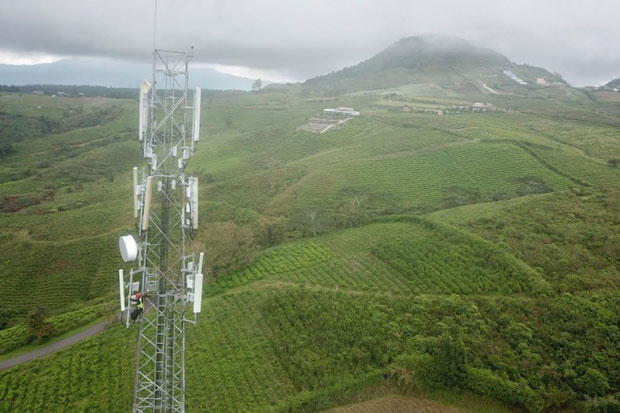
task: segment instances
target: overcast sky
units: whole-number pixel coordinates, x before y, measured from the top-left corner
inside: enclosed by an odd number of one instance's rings
[[[561,73],[567,81],[577,86],[596,85],[620,76],[620,1],[471,0],[465,1],[367,0],[158,0],[157,47],[183,49],[191,44],[195,46],[196,62],[210,65],[224,72],[273,80],[301,80],[354,64],[371,56],[402,37],[431,33],[441,33],[461,37],[477,45],[492,48],[518,63],[528,63]],[[64,57],[102,56],[143,61],[148,59],[152,48],[154,0],[0,0],[0,63],[18,64],[51,61]]]

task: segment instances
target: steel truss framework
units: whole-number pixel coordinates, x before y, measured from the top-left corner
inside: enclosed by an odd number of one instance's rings
[[[184,412],[185,368],[184,362],[185,339],[185,311],[190,307],[187,303],[189,289],[185,276],[195,273],[194,254],[185,253],[192,227],[189,198],[190,180],[185,177],[184,169],[194,150],[194,143],[188,127],[193,119],[193,107],[189,105],[188,86],[188,64],[193,56],[191,52],[161,50],[155,49],[153,55],[153,72],[152,81],[145,93],[144,106],[139,109],[144,112],[146,129],[142,138],[144,156],[148,164],[143,170],[139,194],[140,210],[137,224],[142,241],[139,246],[139,268],[131,274],[138,274],[145,297],[145,311],[139,322],[139,328],[133,413],[154,412],[160,413]],[[151,191],[147,197],[146,191]]]

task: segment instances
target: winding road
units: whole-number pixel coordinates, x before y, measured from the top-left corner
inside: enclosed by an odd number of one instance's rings
[[[106,322],[101,322],[92,326],[87,329],[61,340],[21,355],[16,357],[0,361],[0,370],[11,368],[15,366],[35,359],[40,358],[60,350],[101,332],[106,328]]]

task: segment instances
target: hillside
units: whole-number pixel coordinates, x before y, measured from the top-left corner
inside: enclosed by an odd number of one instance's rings
[[[210,92],[203,107],[202,141],[186,172],[201,178],[200,229],[192,244],[197,249],[207,249],[209,276],[198,326],[187,328],[187,406],[190,411],[311,412],[346,406],[334,411],[387,410],[434,400],[426,406],[440,412],[611,411],[618,408],[620,381],[618,337],[620,294],[619,230],[620,198],[620,144],[618,138],[620,102],[563,86],[522,86],[505,76],[514,94],[462,93],[456,81],[431,89],[452,92],[452,96],[425,95],[419,84],[404,84],[383,91],[318,95],[304,86],[271,88],[255,92]],[[136,101],[120,99],[61,98],[3,93],[0,97],[0,142],[5,149],[0,162],[0,315],[0,352],[18,349],[30,339],[22,322],[31,306],[44,306],[62,332],[116,309],[117,268],[126,268],[117,255],[117,237],[132,231],[130,170],[141,162],[136,133]],[[130,408],[134,377],[136,329],[114,326],[101,334],[47,358],[0,372],[0,411],[125,411]],[[459,41],[420,66],[411,60],[406,76],[438,62],[467,61],[470,67],[504,69],[505,57],[486,50],[474,49]],[[297,128],[325,107],[353,106],[362,116],[326,133],[314,134]],[[248,245],[250,260],[218,254],[220,243],[236,246],[239,234]],[[392,51],[381,58],[389,66],[364,66],[367,79],[409,57]],[[481,94],[498,110],[483,112],[470,110]],[[431,52],[413,41],[403,43],[421,56]],[[349,77],[340,83],[353,85],[361,77]],[[397,403],[385,394],[408,396]]]
[[[138,159],[139,153],[131,141],[131,126],[135,118],[132,101],[97,98],[54,98],[42,96],[3,95],[0,99],[0,142],[7,150],[2,159],[0,170],[0,246],[0,279],[3,287],[0,291],[0,323],[4,328],[24,319],[34,302],[22,299],[25,292],[36,298],[35,305],[45,307],[51,316],[70,310],[76,310],[91,300],[101,300],[100,291],[107,292],[114,284],[107,276],[119,263],[114,240],[121,231],[126,231],[130,222],[121,212],[127,204],[120,201],[130,182],[119,175],[119,171],[130,167]]]
[[[613,310],[619,303],[617,294],[599,285],[591,296],[581,296],[591,286],[572,286],[573,294],[550,295],[534,270],[493,247],[491,243],[418,219],[408,222],[380,223],[270,250],[252,266],[217,283],[225,289],[211,289],[198,328],[188,330],[188,408],[199,411],[305,411],[326,408],[363,389],[385,386],[384,373],[393,370],[392,389],[408,390],[407,377],[416,368],[433,369],[438,360],[437,345],[448,336],[462,339],[469,365],[462,386],[500,399],[505,403],[535,411],[557,405],[557,394],[567,397],[580,389],[579,379],[566,381],[553,373],[558,367],[569,368],[569,359],[576,363],[577,378],[590,368],[605,376],[611,390],[620,378],[614,352],[613,326],[620,320]],[[50,412],[65,411],[68,404],[81,411],[103,408],[109,412],[123,411],[130,407],[135,331],[120,326],[58,355],[0,373],[0,406],[27,410],[40,405]],[[417,376],[418,385],[432,386],[436,377]],[[25,391],[26,382],[38,391]],[[595,320],[601,329],[587,327]],[[465,260],[455,259],[458,249]],[[617,279],[609,285],[617,289]],[[540,205],[535,199],[528,206]]]
[[[482,94],[496,89],[500,93],[524,93],[529,88],[542,86],[536,83],[537,78],[544,78],[548,85],[558,82],[564,86],[565,82],[558,76],[539,68],[512,63],[508,58],[494,51],[474,46],[464,40],[443,35],[428,35],[404,38],[372,57],[354,66],[343,69],[337,72],[307,80],[304,84],[306,88],[342,93],[364,90],[384,89],[412,84],[425,85],[427,89],[433,87],[439,96]],[[512,79],[507,71],[512,72],[520,81]],[[519,81],[528,82],[520,85]]]
[[[616,78],[618,79],[614,79],[607,83],[606,86],[610,88],[616,88],[620,87],[620,78]]]

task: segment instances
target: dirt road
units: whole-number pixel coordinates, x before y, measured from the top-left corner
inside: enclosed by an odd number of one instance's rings
[[[105,329],[106,322],[100,322],[85,330],[59,341],[21,355],[16,357],[0,361],[0,370],[4,370],[35,359],[40,358],[60,350],[99,333]]]

